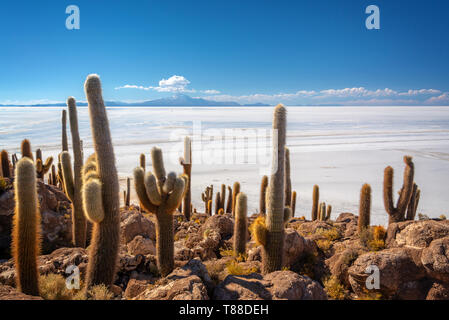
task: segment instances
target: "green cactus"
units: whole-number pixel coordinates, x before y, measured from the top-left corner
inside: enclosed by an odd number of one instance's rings
[[[319,187],[318,185],[314,185],[313,190],[313,200],[311,217],[312,221],[317,220],[319,217],[318,212],[319,214]]]
[[[11,178],[10,165],[9,156],[7,151],[6,150],[2,150],[0,155],[1,161],[1,168],[2,174],[4,178]]]
[[[213,185],[210,186],[206,187],[205,191],[202,194],[202,200],[205,204],[205,213],[209,215],[213,214],[209,207],[209,201],[212,201],[213,195]]]
[[[37,173],[37,178],[40,179],[44,179],[45,174],[51,169],[51,166],[53,162],[53,157],[48,157],[44,163],[42,159],[42,153],[41,149],[37,149],[36,152],[36,164],[35,162]]]
[[[62,124],[62,151],[68,151],[68,147],[67,128],[67,113],[65,109],[63,109],[62,112],[62,116],[61,120]]]
[[[364,184],[361,189],[360,194],[359,212],[358,223],[358,233],[360,234],[364,231],[362,230],[369,228],[370,224],[371,201],[371,186],[368,184]]]
[[[266,193],[268,185],[268,178],[265,174],[262,178],[261,184],[260,191],[259,208],[260,214],[265,215],[266,213]]]
[[[174,241],[173,214],[180,204],[187,182],[188,177],[184,175],[177,177],[175,173],[171,171],[166,177],[161,149],[154,147],[151,151],[151,155],[154,174],[150,172],[145,173],[141,167],[134,168],[134,180],[136,192],[142,204],[146,210],[156,216],[156,241],[157,263],[160,274],[164,277],[174,269]]]
[[[18,163],[16,167],[14,184],[15,190],[15,212],[13,220],[12,241],[12,250],[16,272],[16,284],[18,289],[23,293],[36,296],[39,295],[37,259],[40,249],[40,231],[41,219],[38,205],[36,169],[32,160],[24,156]]]
[[[183,167],[183,173],[188,179],[185,193],[183,197],[182,206],[182,212],[188,222],[190,220],[191,212],[191,177],[192,161],[192,157],[191,142],[190,137],[186,136],[184,140],[184,157],[180,157],[180,163]]]
[[[240,194],[240,183],[238,182],[234,182],[233,187],[232,205],[232,214],[234,218],[235,216],[235,210],[236,202],[236,198],[238,194],[239,192]]]
[[[96,285],[103,284],[111,287],[116,273],[120,237],[119,194],[119,182],[115,162],[115,158],[106,110],[103,102],[100,78],[96,75],[88,75],[85,84],[85,89],[90,117],[95,155],[90,157],[83,170],[83,202],[86,218],[93,222],[93,227],[89,252],[89,260],[86,277],[86,288]]]
[[[27,157],[34,161],[34,158],[31,149],[30,141],[28,139],[24,139],[21,144],[21,148],[22,158],[25,157]]]
[[[399,192],[399,197],[397,202],[396,207],[394,206],[393,193],[393,175],[394,171],[392,167],[389,166],[385,168],[384,173],[384,183],[383,187],[384,197],[384,205],[386,210],[389,215],[389,223],[404,221],[405,219],[406,210],[409,204],[412,195],[413,189],[414,169],[414,165],[412,161],[412,157],[408,156],[404,156],[404,162],[406,165],[404,172],[403,185]]]
[[[234,254],[237,258],[246,253],[247,231],[248,233],[247,222],[247,197],[245,193],[240,193],[237,195],[236,206],[236,211],[234,229],[234,244],[233,246],[234,250]]]
[[[277,135],[273,135],[273,146],[277,146],[273,150],[273,159],[276,161],[273,164],[270,181],[266,195],[267,212],[265,217],[261,216],[254,225],[252,229],[256,243],[262,244],[262,272],[265,274],[276,271],[281,270],[283,265],[284,227],[290,218],[291,214],[291,209],[285,206],[285,153],[286,131],[286,108],[282,105],[278,105],[274,111],[273,129],[277,131]]]
[[[285,206],[287,206],[291,208],[292,194],[292,189],[290,173],[290,153],[289,148],[286,147],[285,150]]]

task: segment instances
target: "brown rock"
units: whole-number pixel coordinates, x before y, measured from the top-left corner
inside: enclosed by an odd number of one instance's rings
[[[155,255],[156,251],[154,241],[150,239],[144,237],[140,235],[137,235],[134,239],[127,244],[127,249],[128,253],[132,255],[136,255],[140,254],[143,255],[152,254],[150,255]]]
[[[173,281],[168,282],[167,284],[161,285],[155,288],[145,290],[137,296],[136,295],[135,300],[209,300],[206,288],[198,276],[193,275],[189,277],[177,279]]]
[[[148,238],[155,241],[155,227],[154,223],[137,210],[133,210],[135,211],[128,212],[123,219],[120,225],[121,241],[126,244],[131,241],[137,236],[139,235],[143,237]]]
[[[422,253],[421,259],[422,263],[427,271],[428,275],[432,278],[441,282],[449,283],[449,236],[435,240],[431,242],[430,246],[424,249]]]
[[[0,285],[0,300],[43,300],[41,297],[37,296],[32,296],[24,294],[18,291],[14,288],[10,286],[4,285]]]
[[[233,236],[234,223],[229,214],[224,214],[222,215],[216,215],[209,217],[203,225],[202,225],[200,233],[203,234],[205,233],[203,232],[214,231],[218,232],[223,240],[227,240]]]
[[[429,246],[432,241],[449,235],[449,225],[442,221],[427,220],[423,221],[407,221],[396,223],[391,223],[387,230],[387,234],[386,243],[388,247],[401,247],[406,246],[422,248]]]
[[[448,284],[434,283],[428,292],[426,298],[426,300],[449,300],[449,286]]]
[[[124,294],[124,298],[129,299],[131,299],[137,296],[143,292],[149,287],[150,281],[146,280],[144,280],[130,279],[128,283]]]

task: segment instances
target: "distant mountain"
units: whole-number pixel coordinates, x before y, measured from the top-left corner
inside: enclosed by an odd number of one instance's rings
[[[194,98],[184,94],[180,94],[170,97],[147,101],[132,103],[123,102],[117,101],[105,101],[106,106],[171,106],[270,106],[267,104],[259,103],[242,105],[236,102],[230,101],[222,101],[222,102],[204,99],[202,98]],[[22,105],[0,105],[1,106],[37,106],[35,107],[44,106],[66,106],[66,103],[55,103],[51,104],[44,104]],[[87,106],[87,102],[77,102],[77,106]]]

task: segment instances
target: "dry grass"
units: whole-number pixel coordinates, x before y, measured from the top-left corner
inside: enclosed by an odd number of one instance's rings
[[[232,275],[236,275],[237,276],[242,275],[246,275],[259,272],[258,268],[255,267],[251,268],[245,268],[239,264],[236,260],[230,260],[226,265],[227,272]]]
[[[328,240],[330,241],[334,241],[340,239],[341,237],[341,235],[338,229],[334,227],[330,229],[318,228],[315,230],[315,234],[316,234],[320,235],[324,237]]]
[[[324,253],[328,253],[332,247],[332,241],[331,241],[327,239],[320,239],[315,241],[319,249],[321,249]]]
[[[48,300],[72,300],[73,296],[77,294],[80,290],[73,289],[71,290],[67,289],[66,284],[66,279],[62,275],[56,274],[50,274],[46,275],[39,276],[39,287],[40,295],[43,299]]]
[[[98,285],[94,286],[88,290],[87,295],[88,300],[109,300],[113,299],[113,293],[109,291],[107,287],[105,285],[101,284],[102,285]]]
[[[331,299],[338,300],[343,300],[347,298],[348,296],[348,292],[345,288],[335,276],[330,276],[323,281],[324,288],[327,294]]]

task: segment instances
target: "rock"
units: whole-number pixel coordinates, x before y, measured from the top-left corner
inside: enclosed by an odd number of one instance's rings
[[[155,287],[157,288],[148,289],[144,291],[134,298],[137,300],[209,300],[206,288],[198,276],[193,275],[186,278],[177,279],[166,284]]]
[[[183,241],[176,241],[174,244],[174,249],[175,253],[174,258],[175,260],[186,261],[187,261],[193,258],[193,251],[185,246]]]
[[[140,235],[137,235],[134,239],[127,244],[127,252],[132,255],[139,255],[137,254],[146,255],[148,254],[155,255],[156,251],[155,245],[152,239],[144,238],[144,237]]]
[[[366,290],[366,280],[373,272],[364,273],[368,266],[373,265],[379,269],[380,285],[380,291],[384,298],[396,298],[400,299],[404,298],[408,295],[407,290],[408,287],[418,286],[416,281],[424,280],[426,276],[425,270],[420,261],[422,249],[408,248],[393,248],[377,252],[368,252],[358,257],[348,271],[349,275],[349,281],[354,292],[358,295],[363,295]]]
[[[146,280],[144,280],[130,279],[128,283],[124,294],[124,298],[129,299],[131,299],[137,296],[148,288],[150,284],[150,281]]]
[[[434,279],[441,282],[449,283],[449,236],[435,240],[431,242],[430,246],[424,249],[422,253],[421,260],[429,276]]]
[[[156,239],[155,224],[138,211],[134,210],[126,214],[120,224],[120,229],[121,241],[126,244],[133,240],[138,235],[155,241]]]
[[[206,287],[209,292],[214,288],[214,284],[211,279],[205,266],[200,259],[196,258],[191,260],[186,264],[182,267],[176,269],[166,277],[167,280],[171,280],[184,277],[190,277],[191,275],[195,275],[199,277]]]
[[[386,243],[388,247],[401,247],[406,246],[422,248],[429,246],[432,241],[449,235],[449,225],[443,221],[427,220],[423,221],[407,221],[396,223],[392,223],[388,226],[387,233]]]
[[[277,271],[264,276],[254,273],[244,276],[238,276],[230,275],[226,277],[224,281],[219,284],[214,291],[213,299],[220,300],[278,300],[282,299],[295,300],[326,300],[327,296],[323,288],[315,281],[305,276],[301,276],[291,271]]]
[[[449,300],[449,285],[445,284],[438,283],[434,283],[428,292],[426,298],[426,300]]]
[[[234,223],[229,214],[224,214],[222,215],[216,215],[209,217],[203,225],[202,225],[200,233],[204,235],[204,232],[215,231],[219,233],[221,237],[221,239],[226,240],[232,237],[234,227]]]
[[[14,288],[10,286],[4,285],[0,285],[0,300],[43,300],[41,297],[37,296],[32,296],[24,294],[18,291]]]
[[[58,248],[72,246],[71,241],[71,215],[70,202],[63,192],[54,186],[44,184],[41,180],[38,180],[38,197],[41,216],[41,236],[42,240],[41,249],[42,253],[47,254]],[[10,254],[12,223],[15,205],[14,194],[14,190],[10,189],[0,196],[0,258],[9,258]]]
[[[337,253],[330,258],[325,261],[326,264],[329,269],[330,273],[339,280],[339,282],[349,288],[351,286],[349,280],[349,275],[348,271],[350,267],[357,258],[360,255],[361,251],[355,248],[348,247],[348,248],[339,253]]]
[[[353,223],[357,224],[358,220],[358,217],[355,215],[351,213],[347,213],[347,212],[345,213],[341,213],[337,218],[335,221],[335,222],[344,223]]]

